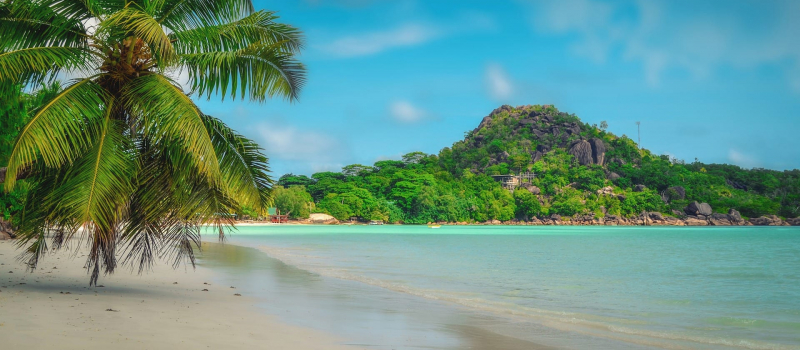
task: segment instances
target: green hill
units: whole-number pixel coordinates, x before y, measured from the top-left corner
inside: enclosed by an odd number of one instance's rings
[[[689,164],[639,148],[631,138],[617,136],[596,125],[584,124],[577,116],[559,111],[552,106],[503,106],[495,110],[461,140],[433,155],[416,152],[405,155],[402,161],[380,161],[371,166],[356,164],[345,167],[341,172],[316,173],[310,176],[288,174],[280,177],[276,194],[282,206],[289,206],[290,198],[311,198],[312,202],[299,205],[305,209],[295,211],[297,218],[314,211],[328,213],[341,220],[357,217],[362,220],[379,220],[408,223],[505,221],[555,217],[637,217],[643,212],[659,212],[671,216],[683,216],[688,212],[711,220],[711,214],[683,210],[692,202],[708,203],[714,213],[729,213],[730,209],[738,210],[744,218],[771,215],[795,218],[800,210],[800,169],[782,172],[763,169],[746,170],[734,165],[703,164],[698,162]],[[533,178],[518,179],[515,175],[533,173]],[[501,183],[503,176],[508,175],[505,189]]]

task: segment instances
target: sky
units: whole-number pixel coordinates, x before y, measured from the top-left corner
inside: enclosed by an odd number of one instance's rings
[[[257,142],[266,150],[275,178],[287,173],[306,174],[322,171],[337,171],[347,164],[370,164],[414,151],[435,153],[461,139],[494,109],[502,105],[552,104],[592,125],[606,120],[612,133],[636,138],[636,120],[641,122],[641,145],[657,154],[667,154],[678,159],[784,170],[800,167],[800,1],[608,1],[586,0],[535,1],[400,0],[386,1],[354,0],[253,0],[256,8],[279,12],[279,21],[302,29],[307,43],[299,59],[308,67],[307,82],[295,103],[276,98],[263,103],[198,99],[199,107]]]

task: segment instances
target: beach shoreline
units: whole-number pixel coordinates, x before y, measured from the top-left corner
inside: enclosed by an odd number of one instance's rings
[[[774,215],[764,216],[757,218],[745,219],[735,215],[727,214],[716,214],[709,216],[690,216],[680,217],[666,216],[656,212],[645,213],[638,216],[627,218],[619,216],[611,216],[600,218],[591,216],[562,217],[557,215],[553,217],[539,218],[535,217],[527,221],[517,220],[504,221],[494,220],[483,222],[431,222],[426,224],[428,225],[467,226],[670,226],[674,227],[685,226],[697,227],[730,226],[800,226],[800,218],[783,219]],[[274,223],[267,221],[260,221],[248,220],[236,221],[235,226],[264,226],[287,225],[372,225],[366,222],[316,222],[308,219],[300,220],[293,220],[283,223]],[[386,223],[386,225],[426,225],[425,224]]]
[[[25,272],[25,266],[16,260],[19,253],[13,241],[0,241],[0,334],[4,347],[34,349],[54,348],[65,349],[150,349],[209,348],[242,349],[263,348],[286,349],[357,349],[358,347],[341,345],[345,340],[334,335],[311,329],[287,324],[255,307],[259,300],[253,296],[236,296],[241,292],[231,286],[213,284],[215,271],[199,266],[194,272],[190,267],[174,270],[166,264],[157,265],[152,272],[141,275],[122,269],[111,275],[101,277],[98,287],[90,287],[80,252],[72,259],[68,250],[49,254],[34,273]]]

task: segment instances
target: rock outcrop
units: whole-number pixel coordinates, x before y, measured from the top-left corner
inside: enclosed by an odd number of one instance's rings
[[[582,140],[577,140],[569,147],[568,153],[575,157],[579,164],[584,165],[591,165],[594,161],[592,155],[592,150],[591,145],[588,141]]]
[[[757,226],[785,226],[785,222],[778,217],[774,215],[766,215],[768,216],[763,216],[756,218],[751,218],[750,223]]]
[[[715,213],[708,217],[708,221],[710,225],[717,226],[731,226],[732,224],[727,214]]]
[[[605,162],[604,158],[606,149],[603,140],[596,138],[592,138],[594,139],[589,140],[592,150],[592,156],[594,164],[603,166]]]
[[[684,221],[686,226],[706,226],[708,225],[708,221],[699,218],[694,216],[690,216],[684,219]]]
[[[674,200],[682,200],[686,198],[686,192],[684,187],[680,186],[674,186],[666,189],[662,194],[662,198],[664,202],[668,203]]]
[[[526,185],[522,186],[524,188],[529,192],[532,194],[537,195],[539,195],[541,192],[540,188],[536,186],[529,184],[524,184]]]
[[[603,165],[605,161],[604,157],[605,155],[605,146],[602,140],[597,138],[593,138],[588,141],[582,139],[572,142],[568,149],[568,153],[575,157],[581,165],[590,165],[594,164],[599,165]]]
[[[11,239],[15,238],[14,231],[12,225],[8,222],[1,218],[0,219],[0,240],[4,240]]]
[[[698,203],[696,200],[685,207],[684,210],[685,213],[691,216],[700,216],[698,215],[707,216],[713,213],[711,206],[707,203]]]
[[[607,186],[597,190],[597,194],[600,195],[612,195],[613,193],[613,187],[609,186]]]
[[[731,208],[728,212],[728,218],[731,222],[732,224],[737,225],[743,225],[745,222],[738,211],[734,209]]]
[[[321,213],[312,213],[314,214],[310,214],[309,219],[308,219],[310,223],[317,224],[338,224],[339,220],[330,215]]]

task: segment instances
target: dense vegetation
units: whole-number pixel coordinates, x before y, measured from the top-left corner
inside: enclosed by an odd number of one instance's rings
[[[0,84],[0,96],[3,96],[3,102],[0,106],[0,151],[0,168],[5,167],[17,136],[29,119],[29,110],[47,100],[51,99],[60,90],[60,85],[56,82],[40,88],[34,93],[25,93],[19,84]],[[25,180],[21,180],[17,187],[10,192],[0,191],[0,218],[7,221],[18,216],[24,206],[24,200],[27,194],[28,184]]]
[[[774,213],[786,217],[796,217],[800,212],[800,170],[780,171],[761,169],[746,170],[734,165],[687,163],[641,149],[628,136],[619,137],[607,131],[605,121],[599,126],[582,123],[576,116],[561,112],[550,106],[503,106],[484,119],[479,127],[467,133],[465,138],[433,155],[417,152],[408,154],[398,161],[380,161],[371,166],[357,164],[344,167],[341,172],[320,172],[311,176],[288,174],[281,177],[277,184],[293,191],[307,209],[332,215],[338,219],[382,220],[390,222],[423,223],[440,221],[455,222],[471,222],[520,220],[557,214],[562,216],[591,215],[598,217],[609,215],[633,216],[645,211],[658,211],[674,216],[691,201],[708,202],[717,213],[733,208],[749,218]],[[531,171],[537,175],[530,181],[517,184],[514,191],[505,190],[491,175],[517,174]],[[289,201],[277,204],[281,210],[289,210]]]

